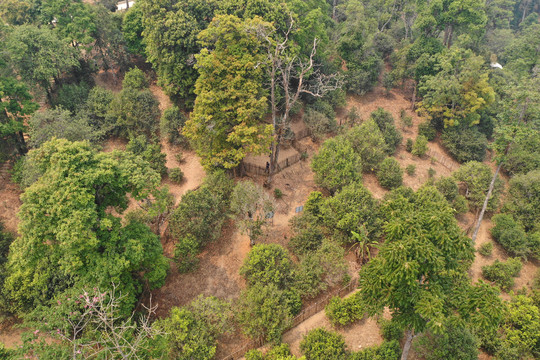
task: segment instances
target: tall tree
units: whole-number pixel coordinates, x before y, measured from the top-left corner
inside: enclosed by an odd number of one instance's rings
[[[205,48],[196,56],[199,75],[195,87],[196,98],[194,110],[184,128],[184,133],[190,140],[202,160],[203,165],[207,168],[224,168],[229,169],[237,167],[248,153],[260,154],[266,151],[270,142],[271,126],[263,123],[262,119],[268,106],[263,87],[263,71],[264,53],[257,32],[261,29],[268,29],[272,26],[258,18],[243,21],[232,15],[223,15],[215,18],[207,29],[200,33],[199,39]]]
[[[13,311],[22,311],[40,304],[45,304],[54,297],[74,287],[98,286],[105,290],[115,283],[119,292],[125,296],[121,312],[129,312],[142,288],[142,279],[152,288],[163,283],[168,267],[158,238],[147,226],[132,220],[123,227],[120,218],[111,214],[110,208],[122,213],[128,206],[128,193],[134,200],[140,200],[149,196],[159,184],[159,175],[150,168],[148,164],[129,152],[99,153],[86,142],[70,142],[66,140],[53,139],[27,155],[36,167],[42,170],[43,175],[24,192],[19,216],[21,221],[19,229],[21,236],[14,241],[10,249],[5,289],[12,300]]]

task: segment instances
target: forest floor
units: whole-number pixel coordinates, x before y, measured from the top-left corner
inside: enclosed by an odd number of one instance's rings
[[[220,239],[208,245],[200,255],[198,269],[187,274],[179,273],[173,264],[164,286],[152,293],[154,303],[158,305],[158,317],[166,316],[172,307],[186,305],[201,294],[234,300],[245,287],[245,281],[239,274],[239,270],[250,248],[249,238],[238,230],[232,221],[228,221],[223,228]],[[416,173],[412,177],[404,173],[404,185],[416,190],[429,179],[428,169],[435,169],[435,177],[448,176],[459,167],[438,141],[429,142],[429,154],[422,158],[414,157],[404,149],[407,138],[416,139],[419,124],[423,121],[411,108],[411,102],[401,90],[395,89],[388,94],[379,86],[364,96],[348,95],[346,108],[338,113],[338,122],[343,122],[348,111],[354,107],[365,121],[370,113],[380,107],[392,113],[397,127],[403,134],[402,144],[398,146],[395,156],[403,169],[410,164],[416,165]],[[291,235],[289,225],[290,219],[295,216],[297,207],[303,205],[311,191],[319,190],[314,181],[314,175],[310,167],[311,158],[318,150],[321,142],[313,142],[309,137],[299,141],[299,146],[306,150],[309,159],[294,164],[275,175],[272,188],[267,190],[272,196],[275,187],[283,191],[283,197],[276,201],[276,213],[260,243],[276,243],[286,246]],[[328,322],[323,310],[285,333],[282,340],[290,344],[294,354],[299,355],[299,342],[308,331],[318,327],[335,330],[344,335],[349,350],[356,351],[363,347],[379,344],[382,340],[378,325],[374,319],[365,319],[343,328],[336,329]],[[175,184],[165,177],[163,181],[169,188],[177,205],[185,193],[200,186],[205,175],[198,156],[192,151],[169,145],[163,140],[162,151],[166,154],[167,168],[181,167],[186,179],[180,184]],[[16,232],[18,221],[16,214],[21,204],[19,187],[7,180],[0,183],[0,217],[9,231]],[[217,356],[217,360],[234,351],[248,340],[237,330],[220,338]],[[498,259],[504,260],[508,255],[495,243],[494,253],[488,258],[477,255],[470,272],[474,282],[480,279],[481,267]],[[0,326],[0,341],[10,347],[19,344],[22,330],[11,327],[14,321]],[[524,264],[521,274],[516,280],[515,289],[531,285],[538,267],[533,261]],[[376,199],[382,199],[387,192],[378,183],[374,175],[366,174],[362,181]],[[115,91],[120,91],[121,80],[109,73],[101,73],[96,76],[96,83]],[[492,226],[491,220],[484,218],[475,246],[492,240],[489,230]],[[161,110],[171,106],[171,102],[158,86],[151,85],[150,89],[159,100]],[[463,230],[470,231],[476,220],[474,213],[467,213],[458,219]],[[111,139],[104,144],[104,152],[125,148],[126,142],[119,139]],[[350,276],[357,277],[359,267],[351,253],[347,255]],[[400,113],[403,108],[413,119],[413,127],[405,127],[400,124]],[[175,243],[163,236],[162,241],[165,254],[171,258]],[[247,175],[250,180],[263,184],[265,177]],[[181,150],[184,159],[180,164],[174,156]],[[502,298],[509,299],[509,294],[502,294]],[[481,359],[489,358],[482,354]]]

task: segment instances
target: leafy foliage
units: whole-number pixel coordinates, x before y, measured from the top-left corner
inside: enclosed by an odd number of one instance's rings
[[[364,307],[362,305],[360,296],[356,293],[346,298],[333,297],[329,303],[325,308],[326,315],[333,325],[347,325],[364,317],[365,313]]]
[[[306,357],[306,360],[346,360],[345,342],[343,338],[340,334],[334,333],[318,327],[317,329],[311,330],[302,340],[300,344],[300,349]]]
[[[428,141],[426,137],[422,135],[418,135],[412,147],[411,152],[412,154],[416,156],[421,157],[425,155],[428,149]]]
[[[447,359],[458,360],[474,360],[478,358],[478,341],[473,333],[469,329],[462,327],[452,327],[446,328],[442,334],[437,334],[427,333],[416,340],[415,344],[415,350],[423,357],[427,360]]]
[[[148,85],[148,80],[146,76],[142,70],[136,67],[134,67],[127,71],[122,82],[123,90],[128,88],[136,90],[143,90],[147,88],[149,84]]]
[[[384,341],[381,345],[377,346],[369,347],[353,353],[350,355],[349,360],[397,360],[401,358],[401,350],[398,341]]]
[[[179,108],[175,106],[167,109],[163,111],[160,121],[160,125],[161,135],[167,139],[170,144],[179,145],[186,145],[187,141],[182,134],[182,130],[186,121],[185,115],[181,112]]]
[[[371,113],[370,118],[374,120],[379,128],[383,136],[385,142],[387,146],[387,154],[391,155],[394,153],[397,147],[402,141],[402,136],[396,128],[394,119],[392,115],[384,109],[379,107],[378,109]]]
[[[149,142],[144,135],[140,135],[132,138],[129,142],[126,147],[126,151],[129,151],[136,155],[140,156],[144,160],[150,164],[151,168],[158,172],[162,176],[167,175],[166,158],[166,154],[161,152],[161,144],[158,142]]]
[[[443,132],[441,139],[445,147],[456,160],[462,163],[470,161],[482,161],[484,160],[487,147],[487,141],[486,136],[473,127],[474,128],[454,129],[449,129]]]
[[[525,231],[529,232],[540,231],[540,169],[520,175],[516,175],[510,180],[509,199],[504,208],[505,212],[511,213],[516,220],[524,227]]]
[[[373,172],[386,157],[387,147],[383,135],[374,120],[371,119],[358,126],[353,127],[345,134],[345,138],[349,141],[356,153],[359,154],[365,172]]]
[[[285,289],[292,281],[292,277],[293,263],[289,255],[285,249],[279,245],[275,244],[259,244],[254,246],[248,254],[240,271],[241,274],[246,277],[247,282],[252,286],[259,283],[263,285],[273,284],[281,289]]]
[[[469,202],[471,207],[475,209],[480,208],[483,204],[491,182],[492,176],[492,172],[488,165],[475,161],[471,161],[461,166],[453,175],[453,176],[465,190],[465,196]],[[495,185],[492,196],[489,200],[487,209],[491,211],[495,210],[499,205],[499,198],[502,191],[502,180],[497,179]]]
[[[488,280],[493,282],[500,286],[504,291],[508,291],[512,288],[514,284],[514,280],[513,278],[518,276],[522,268],[522,264],[519,258],[511,258],[504,262],[497,260],[491,265],[487,265],[482,267],[482,276]]]
[[[381,186],[387,189],[392,189],[401,186],[403,182],[403,172],[398,161],[392,157],[388,157],[381,163],[377,171],[377,178]]]

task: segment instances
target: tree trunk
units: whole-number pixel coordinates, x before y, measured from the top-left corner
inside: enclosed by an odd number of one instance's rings
[[[333,0],[332,18],[335,22],[336,20],[336,13],[337,1],[339,0]]]
[[[407,330],[406,335],[406,340],[403,349],[402,353],[401,360],[407,360],[410,349],[412,344],[413,337],[413,331],[411,330]]]
[[[475,242],[485,212],[490,198],[491,198],[492,193],[496,180],[497,177],[503,163],[502,160],[501,162],[498,166],[494,175],[491,181],[489,189],[487,194],[482,208],[480,214],[478,218],[477,224],[474,232],[472,238],[473,243]]]
[[[124,1],[126,2],[126,10],[130,9],[129,8],[129,0]]]
[[[415,80],[414,85],[412,97],[411,110],[415,111],[416,94],[417,88],[417,84]]]
[[[23,132],[21,131],[19,131],[17,135],[16,133],[16,138],[17,150],[21,156],[27,154],[28,150],[24,137]]]

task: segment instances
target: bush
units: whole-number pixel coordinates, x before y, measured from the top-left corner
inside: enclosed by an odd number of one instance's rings
[[[315,174],[315,180],[317,184],[333,192],[349,184],[361,181],[362,177],[362,165],[360,156],[356,153],[349,142],[342,137],[336,137],[325,141],[316,155],[314,155],[311,166]]]
[[[410,153],[411,153],[413,149],[413,145],[414,143],[412,139],[408,138],[406,141],[406,151]]]
[[[526,234],[521,225],[514,221],[511,215],[503,214],[498,214],[493,216],[492,220],[496,225],[491,229],[491,233],[494,239],[507,251],[512,255],[526,258],[526,257],[532,253],[531,245],[528,240]]]
[[[355,152],[360,155],[364,171],[367,172],[373,172],[384,159],[386,157],[387,147],[383,135],[374,120],[371,119],[358,126],[355,126],[348,131],[345,135],[345,137],[350,143]]]
[[[347,115],[347,119],[349,123],[349,124],[354,125],[358,123],[361,119],[361,117],[359,113],[358,114],[358,109],[355,107],[351,107]]]
[[[393,158],[389,157],[384,160],[380,165],[377,171],[377,178],[379,182],[382,187],[388,189],[392,189],[401,186],[403,182],[403,172],[397,160]]]
[[[399,360],[401,357],[401,350],[399,342],[395,341],[385,341],[379,346],[375,346],[369,347],[353,353],[349,356],[348,360]]]
[[[345,360],[347,356],[345,348],[345,342],[342,335],[319,328],[310,331],[302,340],[300,344],[300,349],[305,356],[307,360]]]
[[[283,193],[279,188],[275,188],[274,191],[274,197],[277,199],[281,199],[283,197]]]
[[[458,195],[453,202],[452,205],[457,214],[463,214],[468,212],[469,208],[467,200],[464,196],[460,195]]]
[[[313,137],[320,140],[328,133],[333,132],[337,130],[337,124],[335,120],[335,112],[333,118],[328,117],[327,115],[311,108],[308,108],[304,115],[304,121],[308,129],[310,130]]]
[[[516,138],[503,162],[503,169],[512,175],[528,173],[530,171],[540,169],[540,147],[537,145],[540,144],[540,132],[531,128],[528,132],[527,130],[524,135]]]
[[[487,165],[479,162],[472,161],[461,166],[452,176],[466,189],[467,199],[473,209],[481,208],[482,207],[493,176],[491,168]],[[487,210],[490,211],[494,211],[499,206],[499,198],[503,188],[503,182],[499,177],[495,183],[491,198],[489,200]]]
[[[322,243],[324,236],[321,228],[318,223],[319,218],[311,214],[304,209],[304,213],[291,219],[291,226],[294,232],[294,235],[289,242],[289,245],[292,251],[297,255],[301,255],[318,249]]]
[[[411,164],[407,165],[406,169],[406,173],[410,176],[411,176],[415,175],[416,167],[416,165],[414,164]]]
[[[489,257],[492,255],[493,247],[493,243],[491,242],[486,242],[479,247],[477,251],[483,256],[485,257]]]
[[[484,160],[487,147],[487,139],[485,135],[481,133],[475,128],[465,128],[463,129],[453,129],[444,131],[441,138],[444,146],[457,161],[463,163],[469,161],[482,161]]]
[[[161,136],[166,138],[167,142],[174,145],[187,145],[187,141],[182,134],[182,130],[186,121],[185,115],[181,112],[179,108],[175,106],[167,109],[163,111],[160,121],[160,126]]]
[[[134,67],[127,71],[124,77],[122,84],[122,88],[129,88],[137,90],[142,90],[147,88],[149,84],[145,74],[140,68]]]
[[[463,327],[451,327],[446,329],[442,334],[433,334],[429,332],[417,339],[414,344],[414,349],[423,359],[430,360],[448,359],[449,360],[474,360],[478,359],[478,340],[471,331]]]
[[[397,82],[396,76],[394,72],[388,72],[383,75],[383,79],[382,81],[384,89],[385,87],[386,93],[388,95]]]
[[[411,153],[416,156],[421,157],[425,155],[428,149],[428,141],[426,137],[422,135],[418,135],[412,147],[412,149]]]
[[[240,274],[246,278],[248,284],[252,286],[258,283],[265,285],[270,284],[275,284],[278,288],[285,289],[290,285],[292,278],[293,263],[290,256],[285,248],[277,244],[256,244],[248,254],[240,270]]]
[[[380,130],[383,135],[384,140],[388,147],[387,154],[390,155],[394,153],[397,147],[402,141],[402,137],[398,130],[396,129],[393,117],[390,113],[382,108],[377,108],[370,116],[376,123]]]
[[[510,186],[509,190],[510,198],[508,202],[505,206],[505,211],[511,213],[516,220],[521,224],[526,232],[540,231],[540,169],[531,171],[526,174],[516,175],[510,181]]]
[[[64,109],[68,110],[73,114],[86,102],[89,95],[90,90],[90,86],[84,82],[79,83],[81,84],[64,84],[60,86],[57,92],[56,98],[54,102],[54,107],[60,107]]]
[[[359,293],[358,292],[346,298],[342,298],[338,296],[333,297],[329,303],[325,308],[326,315],[334,326],[340,325],[344,326],[363,318],[365,314],[364,306],[362,305]]]
[[[431,141],[435,139],[436,135],[436,130],[433,126],[429,121],[425,121],[427,122],[420,123],[418,126],[418,133],[419,135],[423,135],[429,141]]]
[[[174,256],[177,261],[177,264],[179,272],[188,272],[196,268],[199,262],[197,256],[199,252],[200,245],[198,241],[191,235],[187,235],[186,237],[180,238],[175,246]]]
[[[346,90],[358,95],[362,95],[371,90],[377,82],[383,63],[379,55],[372,51],[368,51],[363,54],[359,55],[354,63],[348,61],[348,69],[345,73],[345,86]]]
[[[432,168],[430,167],[428,170],[428,176],[429,178],[433,178],[436,174],[436,171]]]
[[[179,184],[183,181],[184,177],[184,173],[182,171],[179,167],[177,167],[169,170],[169,174],[168,175],[171,180],[176,183]]]
[[[457,184],[454,178],[450,177],[441,177],[438,181],[434,182],[436,187],[446,199],[447,201],[451,202],[455,200],[459,193],[459,189]]]
[[[139,156],[150,164],[151,168],[155,170],[162,176],[167,175],[166,158],[166,154],[161,152],[161,144],[158,142],[149,142],[144,135],[139,135],[139,136],[132,138],[129,142],[126,147],[126,151],[129,151]]]
[[[110,105],[114,98],[114,95],[112,91],[99,86],[96,86],[90,90],[86,103],[82,112],[84,115],[88,117],[90,123],[94,129],[104,136],[109,134],[115,128],[115,123],[112,119],[107,117]]]
[[[487,265],[482,267],[482,276],[486,279],[495,283],[500,286],[502,290],[509,291],[514,285],[514,277],[519,276],[522,266],[522,264],[519,258],[510,258],[504,262],[497,260],[491,265]]]
[[[383,339],[390,342],[392,341],[396,341],[399,343],[402,339],[404,334],[404,330],[403,326],[394,320],[380,319],[379,324],[381,331],[381,335]]]
[[[404,127],[412,127],[413,123],[413,119],[412,116],[408,115],[405,109],[401,109],[400,114],[400,119],[403,126]]]

